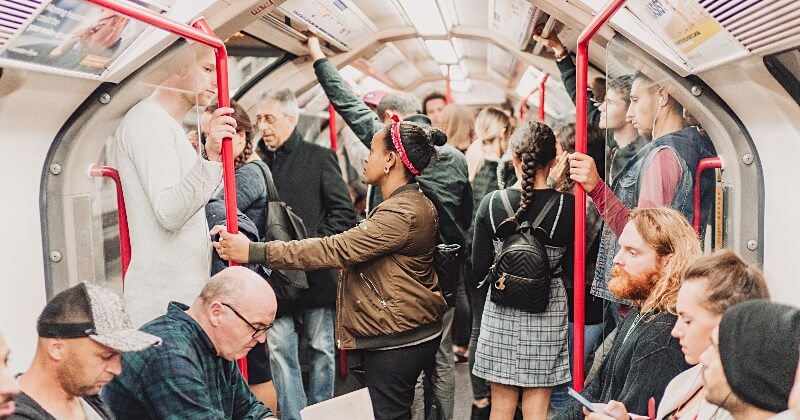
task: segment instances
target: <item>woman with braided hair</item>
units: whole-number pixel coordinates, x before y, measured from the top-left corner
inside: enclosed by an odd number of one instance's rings
[[[433,256],[438,237],[438,219],[435,206],[421,191],[416,179],[437,155],[433,145],[444,145],[447,137],[438,129],[424,127],[412,122],[396,120],[374,135],[364,169],[366,182],[378,188],[385,199],[358,226],[337,235],[286,242],[251,243],[245,236],[228,234],[220,225],[210,231],[222,238],[213,245],[224,260],[265,264],[274,269],[292,269],[315,270],[329,268],[344,268],[337,289],[336,318],[336,342],[339,349],[360,350],[363,357],[364,383],[369,389],[376,419],[409,419],[417,379],[424,368],[432,367],[442,334],[442,316],[447,308],[433,264]]]
[[[529,122],[516,130],[510,141],[512,160],[518,179],[517,183],[505,190],[496,191],[484,197],[477,212],[473,245],[472,262],[476,278],[485,278],[494,260],[495,252],[501,242],[495,238],[494,229],[509,216],[518,216],[522,220],[533,221],[553,197],[554,202],[541,223],[538,236],[547,251],[551,268],[550,301],[544,313],[532,313],[498,304],[486,298],[473,373],[487,380],[491,387],[491,419],[513,419],[519,396],[522,392],[522,411],[524,419],[546,419],[552,387],[570,381],[568,344],[567,299],[563,282],[564,270],[562,260],[572,247],[574,200],[571,195],[558,192],[548,187],[547,177],[551,168],[557,162],[555,136],[547,125],[537,122]]]

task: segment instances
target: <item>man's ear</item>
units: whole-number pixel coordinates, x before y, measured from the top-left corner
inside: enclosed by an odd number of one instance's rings
[[[386,123],[391,123],[391,117],[396,113],[392,110],[387,110],[389,109],[385,110],[384,111],[382,118],[382,121]]]
[[[223,309],[223,305],[218,301],[214,301],[208,305],[206,310],[209,321],[215,327],[220,325],[220,317],[222,313]]]
[[[46,339],[46,346],[47,352],[51,359],[56,361],[60,361],[64,359],[66,355],[67,351],[67,343],[62,339],[52,338],[50,339]]]

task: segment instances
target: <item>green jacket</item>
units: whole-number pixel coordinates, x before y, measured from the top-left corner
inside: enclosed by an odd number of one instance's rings
[[[473,200],[471,187],[468,180],[467,162],[464,156],[454,148],[446,145],[436,148],[438,155],[417,179],[421,189],[434,204],[438,212],[441,242],[449,244],[459,244],[464,250],[466,233],[471,221]],[[370,147],[373,136],[380,130],[385,128],[376,114],[369,109],[350,89],[341,77],[335,66],[327,59],[320,59],[313,64],[317,78],[324,91],[336,110],[363,144]]]
[[[555,61],[558,67],[561,75],[562,83],[574,104],[576,101],[576,67],[571,54],[569,56],[560,61]],[[600,116],[600,112],[598,107],[594,106],[593,93],[589,90],[587,97],[587,123],[590,125],[599,126]]]

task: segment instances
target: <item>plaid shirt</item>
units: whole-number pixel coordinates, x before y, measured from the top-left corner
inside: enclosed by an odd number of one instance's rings
[[[188,307],[180,303],[170,302],[166,315],[160,316],[140,329],[163,338],[163,345],[138,352],[124,353],[122,359],[122,373],[104,387],[103,397],[118,419],[134,418],[139,419],[261,419],[273,417],[271,411],[259,402],[250,391],[235,363],[217,356],[217,351],[209,338],[197,322],[184,312]]]

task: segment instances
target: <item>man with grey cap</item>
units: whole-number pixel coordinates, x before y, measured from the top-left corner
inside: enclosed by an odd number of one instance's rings
[[[123,373],[115,378],[103,391],[103,398],[118,419],[257,419],[273,418],[272,412],[256,398],[249,389],[236,364],[236,360],[245,357],[254,346],[264,343],[276,314],[277,302],[273,290],[260,275],[243,267],[229,267],[212,276],[190,307],[178,302],[171,302],[165,314],[144,325],[142,331],[160,335],[164,340],[163,346],[136,353],[125,354],[122,359]]]
[[[16,411],[11,419],[86,419],[93,420],[114,418],[98,395],[103,386],[121,372],[121,353],[140,351],[161,343],[161,338],[134,329],[120,297],[108,289],[86,282],[82,282],[58,294],[47,303],[37,322],[38,342],[36,352],[30,368],[19,377],[20,393],[16,398]]]
[[[703,367],[703,378],[706,390],[706,399],[711,403],[726,409],[737,419],[766,419],[786,409],[795,371],[798,366],[798,351],[800,344],[800,309],[763,300],[756,300],[738,304],[725,311],[718,327],[713,330],[711,336],[711,346],[699,357]]]

